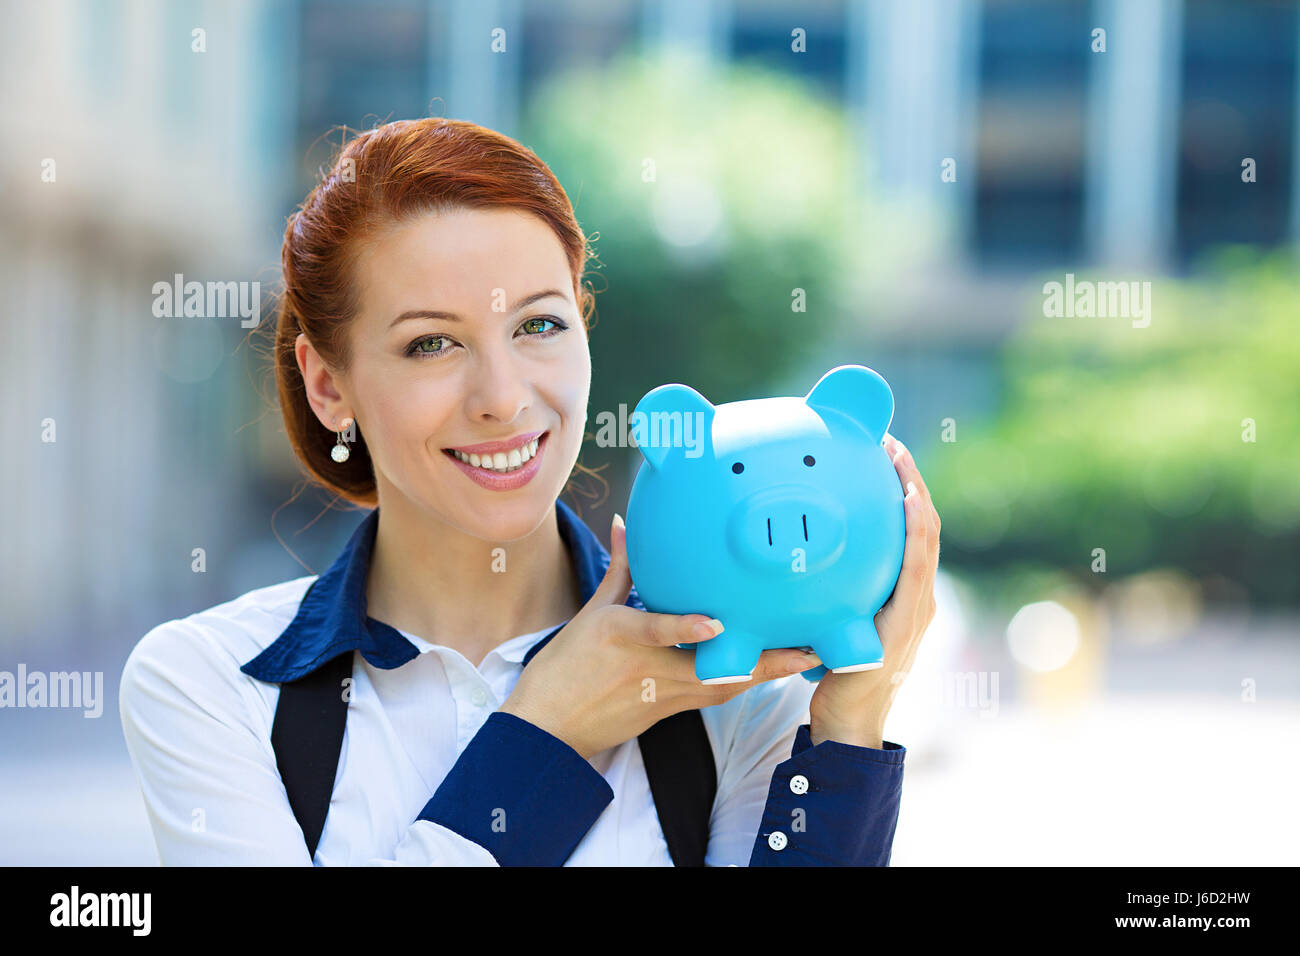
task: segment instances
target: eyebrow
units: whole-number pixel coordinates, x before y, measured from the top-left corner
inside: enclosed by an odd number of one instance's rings
[[[456,322],[462,321],[462,317],[458,313],[436,310],[407,310],[396,317],[390,324],[390,328],[405,320],[412,319],[438,319]],[[552,289],[548,289],[527,295],[512,305],[508,311],[512,314],[540,300],[551,297],[566,298],[563,292]]]

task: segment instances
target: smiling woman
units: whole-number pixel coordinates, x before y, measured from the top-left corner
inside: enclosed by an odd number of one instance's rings
[[[349,474],[357,482],[373,482],[378,505],[404,530],[428,525],[430,516],[479,540],[514,541],[533,531],[564,487],[581,447],[591,372],[589,352],[578,300],[578,285],[555,233],[543,220],[515,210],[454,207],[415,213],[373,231],[350,257],[355,311],[349,318],[331,310],[318,317],[326,329],[318,340],[310,320],[281,326],[278,336],[294,367],[281,364],[281,384],[311,416],[287,419],[312,431],[299,440],[310,447],[314,435],[334,439],[336,420],[355,418],[370,475]],[[510,452],[545,433],[555,460],[537,459],[534,466],[505,476]],[[466,468],[443,450],[479,446],[504,455],[499,466]],[[353,486],[336,490],[363,505],[369,496]],[[382,516],[380,538],[404,536],[387,530]],[[329,334],[330,325],[345,321],[343,334]],[[329,356],[316,341],[336,348]],[[514,491],[509,497],[486,493]]]
[[[275,356],[280,405],[292,445],[314,480],[358,505],[377,507],[384,470],[374,470],[372,456],[380,423],[357,408],[359,434],[346,467],[340,468],[329,456],[336,439],[332,420],[348,416],[330,407],[326,415],[310,400],[298,352],[307,344],[313,354],[307,375],[319,364],[346,374],[360,364],[357,375],[397,371],[391,361],[380,370],[366,360],[399,356],[442,361],[460,353],[455,369],[439,367],[440,385],[482,374],[484,358],[498,374],[510,370],[481,333],[527,336],[529,350],[581,326],[578,338],[535,358],[540,361],[564,361],[563,372],[585,399],[591,375],[585,335],[595,296],[581,281],[590,250],[562,187],[537,156],[513,140],[472,123],[431,119],[390,123],[355,136],[337,156],[334,167],[311,192],[286,228],[282,257],[285,286],[277,322]],[[465,424],[443,447],[504,438],[502,424],[478,426],[491,434],[464,434]],[[572,449],[581,446],[581,427],[565,436]],[[493,394],[493,382],[482,382],[482,393]]]
[[[146,633],[124,667],[120,697],[124,731],[164,863],[496,865],[765,865],[808,862],[887,863],[896,818],[903,749],[813,741],[808,723],[810,684],[785,678],[816,663],[795,649],[765,650],[747,681],[705,686],[694,675],[693,653],[676,646],[710,640],[724,625],[701,614],[648,614],[631,584],[621,518],[610,529],[610,552],[560,498],[582,446],[592,372],[587,335],[594,298],[582,281],[588,245],[562,187],[536,154],[497,132],[453,119],[392,122],[355,136],[287,224],[274,358],[280,405],[290,442],[313,481],[369,512],[325,573],[265,587]],[[788,848],[789,794],[811,779],[820,793],[800,800],[819,824]]]

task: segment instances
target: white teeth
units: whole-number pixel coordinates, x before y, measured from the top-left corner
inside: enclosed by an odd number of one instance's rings
[[[453,454],[460,460],[473,466],[498,472],[510,472],[520,467],[536,455],[540,439],[536,439],[506,453],[498,452],[491,455],[466,454],[453,449]]]

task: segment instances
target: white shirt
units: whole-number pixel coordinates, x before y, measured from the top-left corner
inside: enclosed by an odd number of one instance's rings
[[[127,747],[139,778],[161,862],[165,865],[498,865],[486,848],[437,823],[415,819],[485,720],[509,695],[521,673],[524,654],[549,629],[512,638],[490,652],[477,668],[458,651],[402,631],[419,652],[415,658],[393,669],[375,668],[356,654],[351,699],[332,799],[314,859],[310,856],[280,777],[270,737],[280,687],[243,674],[239,667],[260,653],[289,626],[314,575],[247,592],[231,601],[151,629],[130,653],[121,678],[120,710]],[[776,765],[788,759],[815,685],[796,675],[752,686],[724,704],[700,709],[719,775],[706,860],[712,866],[748,866]],[[564,865],[673,866],[650,792],[636,738],[593,756],[591,762],[616,794]]]

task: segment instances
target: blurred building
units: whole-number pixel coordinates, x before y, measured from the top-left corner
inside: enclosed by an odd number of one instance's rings
[[[538,82],[570,65],[601,62],[625,46],[686,45],[715,60],[752,59],[807,77],[843,106],[862,137],[864,184],[933,220],[933,244],[883,313],[863,317],[863,349],[885,350],[900,381],[940,380],[968,395],[991,389],[986,359],[1021,317],[1026,279],[1043,270],[1111,263],[1118,270],[1186,270],[1215,242],[1293,242],[1300,224],[1297,70],[1300,20],[1295,3],[1212,0],[935,0],[929,3],[666,0],[523,2],[519,0],[222,2],[66,0],[8,5],[0,54],[5,96],[0,167],[0,265],[7,311],[2,371],[4,432],[20,447],[19,467],[6,469],[5,642],[56,651],[101,642],[117,657],[153,623],[307,571],[273,540],[269,518],[297,473],[249,375],[256,364],[239,323],[154,318],[152,286],[179,273],[200,281],[259,281],[269,310],[284,222],[328,157],[331,127],[434,114],[467,118],[516,134],[521,104]],[[287,544],[311,564],[337,547],[343,526],[327,522]],[[1247,156],[1256,162],[1257,182],[1243,187],[1240,167]],[[493,30],[502,30],[510,57],[490,52]],[[806,31],[806,53],[790,50],[795,29]],[[204,549],[206,571],[194,571],[195,548]],[[41,440],[52,418],[58,440]],[[940,177],[948,159],[956,180]]]

